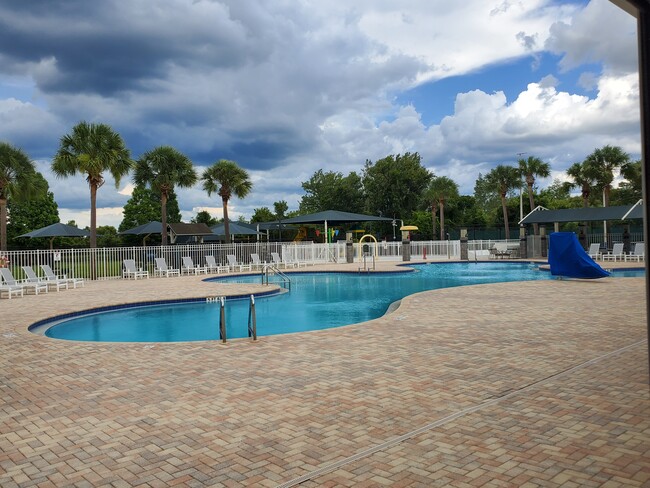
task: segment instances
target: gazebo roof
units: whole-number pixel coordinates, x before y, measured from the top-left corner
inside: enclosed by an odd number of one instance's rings
[[[563,222],[579,222],[594,221],[642,219],[643,215],[642,200],[633,205],[602,207],[586,207],[550,210],[543,207],[539,206],[523,218],[518,224],[548,223]]]

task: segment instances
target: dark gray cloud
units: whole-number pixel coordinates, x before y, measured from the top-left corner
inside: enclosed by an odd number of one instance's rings
[[[516,102],[496,94],[469,91],[458,98],[456,108],[439,125],[425,126],[415,108],[396,104],[399,93],[425,80],[464,73],[521,56],[537,56],[542,46],[564,56],[565,69],[596,59],[619,73],[633,64],[634,43],[617,35],[628,31],[630,22],[617,18],[611,35],[601,28],[609,15],[601,0],[583,11],[571,2],[536,2],[533,8],[526,2],[470,0],[463,2],[411,1],[405,4],[372,0],[305,2],[289,0],[107,0],[0,1],[0,138],[21,146],[33,157],[40,159],[61,208],[88,209],[88,192],[84,180],[57,180],[47,173],[47,160],[55,154],[59,139],[81,120],[108,123],[123,136],[134,158],[158,145],[171,145],[188,155],[201,170],[220,159],[233,159],[251,172],[256,186],[248,199],[234,202],[234,211],[250,215],[253,209],[285,198],[294,209],[302,191],[299,185],[320,168],[343,172],[360,171],[366,159],[376,160],[390,154],[417,150],[436,172],[458,179],[463,191],[471,191],[476,174],[522,150],[540,151],[540,157],[560,159],[552,152],[575,153],[591,150],[609,133],[629,151],[637,144],[629,128],[637,121],[619,93],[627,89],[632,100],[634,87],[628,79],[591,79],[594,89],[592,100],[554,91],[548,80],[536,86],[548,73],[536,73],[531,86]],[[198,187],[178,192],[184,213],[201,206],[219,206]],[[127,199],[109,181],[99,192],[99,205],[120,207]],[[28,80],[24,87],[11,91],[17,80]]]

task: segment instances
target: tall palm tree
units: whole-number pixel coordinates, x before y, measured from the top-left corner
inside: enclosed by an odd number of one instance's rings
[[[592,190],[596,184],[596,179],[592,168],[588,166],[584,163],[576,162],[567,169],[567,174],[572,180],[571,182],[567,182],[566,186],[570,189],[575,188],[580,188],[583,201],[583,207],[589,207],[589,199]]]
[[[527,186],[529,201],[531,211],[535,208],[534,201],[533,187],[535,182],[535,177],[540,177],[547,178],[550,174],[550,164],[543,162],[541,159],[531,156],[526,159],[519,159],[518,162],[520,174],[522,178],[524,178]],[[534,235],[539,235],[539,224],[534,223]]]
[[[507,194],[512,190],[519,187],[521,183],[519,170],[515,167],[504,165],[498,165],[489,172],[485,177],[488,183],[499,196],[501,200],[503,215],[505,230],[505,235],[506,239],[510,239],[509,227],[509,223],[507,211]]]
[[[52,162],[52,170],[57,177],[65,177],[81,174],[85,175],[90,188],[91,211],[90,230],[90,247],[95,249],[97,241],[96,202],[97,191],[104,183],[104,172],[110,172],[114,179],[117,188],[121,180],[132,168],[133,162],[121,136],[106,124],[95,124],[82,121],[73,128],[71,133],[66,135],[61,138],[59,149]]]
[[[286,201],[282,200],[273,203],[275,212],[275,216],[279,223],[279,239],[282,243],[282,221],[286,216],[286,212],[288,209],[288,205]]]
[[[614,171],[629,162],[630,156],[617,146],[607,145],[595,150],[585,159],[584,163],[593,173],[596,179],[598,185],[603,191],[604,206],[609,207],[611,189],[614,178]]]
[[[228,209],[228,202],[231,198],[233,194],[239,198],[243,198],[248,195],[252,188],[252,184],[247,171],[239,167],[236,162],[222,159],[204,171],[201,178],[203,182],[203,189],[210,195],[217,193],[221,196],[223,204],[225,239],[226,243],[230,243],[230,239]]]
[[[445,231],[444,210],[445,204],[448,199],[458,197],[459,193],[458,186],[451,178],[444,176],[434,177],[425,191],[425,198],[427,202],[431,207],[433,229],[432,231],[433,239],[435,239],[436,227],[436,216],[438,207],[440,211],[440,240],[444,240]]]
[[[47,191],[47,184],[35,169],[35,165],[23,151],[5,142],[0,142],[0,251],[7,251],[7,203],[10,198],[20,201],[28,199],[36,195],[43,194]]]
[[[162,227],[162,245],[167,245],[167,201],[175,186],[187,188],[193,186],[198,181],[198,176],[190,159],[186,156],[172,147],[168,146],[161,146],[143,154],[136,163],[133,181],[138,186],[150,186],[155,192],[160,194]]]

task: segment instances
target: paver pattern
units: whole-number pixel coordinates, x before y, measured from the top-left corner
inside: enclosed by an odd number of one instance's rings
[[[0,405],[0,487],[123,486],[358,486],[650,486],[650,411],[644,279],[628,278],[587,281],[544,281],[473,286],[424,292],[404,299],[398,311],[367,323],[328,330],[236,341],[155,344],[87,343],[53,340],[27,332],[27,326],[47,316],[104,305],[169,298],[237,294],[264,289],[263,285],[231,285],[201,282],[202,276],[129,281],[88,282],[85,288],[0,301],[1,396]],[[357,269],[352,264],[334,269]]]

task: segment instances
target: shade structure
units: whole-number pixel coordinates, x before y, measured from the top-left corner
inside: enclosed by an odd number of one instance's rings
[[[89,237],[90,233],[89,231],[65,224],[59,223],[55,223],[19,236],[20,237],[38,238],[49,237]]]
[[[540,206],[536,208],[522,219],[518,224],[544,223],[565,222],[582,222],[593,221],[616,220],[643,219],[643,209],[641,201],[634,205],[602,207],[584,207],[565,209],[560,209],[550,210]]]
[[[151,221],[141,225],[118,233],[124,235],[134,235],[157,234],[162,234],[162,223],[158,221]]]
[[[50,249],[53,249],[53,241],[55,237],[89,237],[90,233],[89,231],[65,224],[59,223],[55,223],[19,236],[19,237],[40,238],[50,238]]]
[[[328,225],[345,223],[379,221],[388,221],[392,222],[394,219],[385,217],[381,217],[363,214],[359,214],[333,210],[325,211],[289,218],[282,221],[283,223],[294,224],[323,224],[327,241],[329,241]]]
[[[146,241],[151,234],[162,234],[162,223],[158,221],[151,221],[141,225],[134,228],[123,231],[118,234],[123,235],[144,235],[142,243],[143,247],[146,245]]]
[[[336,224],[356,222],[383,221],[391,221],[395,219],[384,217],[380,217],[371,215],[351,213],[347,212],[331,210],[324,211],[285,219],[281,221],[286,224],[304,224],[311,223],[316,224],[326,222],[330,224]]]
[[[237,222],[229,222],[229,231],[231,235],[261,235],[261,233],[257,232],[254,227],[250,224],[245,224]],[[221,236],[225,236],[225,224],[221,223],[211,228],[214,235]]]

